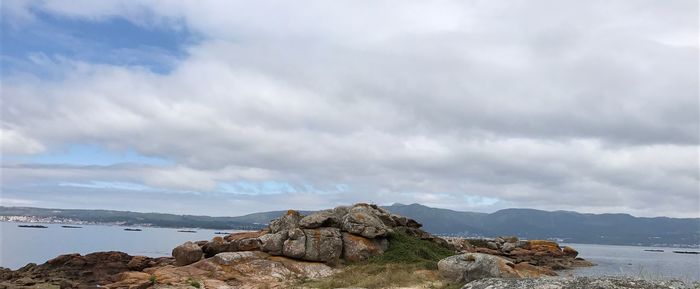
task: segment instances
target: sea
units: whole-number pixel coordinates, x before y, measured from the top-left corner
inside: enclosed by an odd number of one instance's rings
[[[29,263],[41,264],[61,254],[76,253],[84,254],[102,251],[121,251],[133,255],[142,255],[152,257],[170,256],[172,248],[187,241],[210,240],[222,230],[198,229],[182,229],[147,227],[140,227],[141,231],[125,231],[123,226],[96,225],[77,225],[82,228],[63,228],[61,224],[41,224],[49,228],[22,228],[17,225],[38,225],[35,223],[0,222],[0,267],[17,269]],[[652,247],[577,244],[561,244],[570,246],[580,252],[579,256],[597,264],[597,266],[564,271],[559,275],[584,276],[629,276],[648,279],[677,279],[687,282],[700,282],[700,255],[672,253],[674,251],[700,251],[696,249],[688,249]],[[663,250],[663,252],[650,252],[644,250]],[[177,232],[180,230],[191,230],[196,232]],[[230,230],[222,232],[236,232]]]

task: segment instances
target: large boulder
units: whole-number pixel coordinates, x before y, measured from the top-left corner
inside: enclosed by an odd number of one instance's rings
[[[382,254],[388,247],[388,240],[383,238],[370,239],[348,233],[342,232],[343,254],[343,259],[350,262],[356,262],[366,260],[371,257]]]
[[[562,256],[563,254],[557,242],[546,240],[531,240],[527,242],[529,243],[530,250],[544,253],[553,255],[554,256]]]
[[[306,246],[306,236],[303,230],[297,228],[289,231],[288,235],[288,239],[284,241],[282,255],[292,258],[299,259],[303,258],[305,256]]]
[[[183,266],[191,264],[196,262],[200,260],[203,256],[203,252],[201,248],[196,244],[189,241],[179,246],[178,246],[172,250],[172,255],[175,259],[176,266]]]
[[[386,236],[390,230],[380,218],[376,214],[377,210],[365,204],[359,204],[354,206],[353,206],[343,218],[341,227],[343,230],[353,234],[360,235],[367,238],[373,238]]]
[[[269,225],[270,233],[276,233],[282,231],[288,231],[294,229],[299,228],[299,222],[303,216],[298,212],[294,210],[288,210],[285,215],[277,219],[271,221]]]
[[[318,228],[316,229],[305,229],[304,232],[306,239],[304,260],[325,262],[328,264],[332,265],[337,263],[342,253],[342,243],[340,230],[336,228]]]
[[[236,246],[236,243],[227,241],[223,238],[219,236],[217,236],[210,241],[206,243],[201,247],[205,257],[208,258],[215,256],[217,254],[224,252],[234,252],[239,250]]]
[[[262,236],[258,238],[261,242],[261,249],[262,251],[272,255],[282,255],[284,243],[288,236],[288,231],[282,231],[272,234],[267,234]]]
[[[514,264],[506,259],[496,256],[478,253],[468,253],[457,255],[446,258],[438,262],[438,269],[440,274],[447,279],[454,282],[471,282],[469,281],[485,278],[520,278],[521,276],[514,268]]]
[[[343,217],[347,213],[348,209],[347,207],[338,207],[333,209],[325,210],[317,212],[302,218],[299,222],[299,227],[306,229],[312,229],[322,227],[331,227],[340,228]]]

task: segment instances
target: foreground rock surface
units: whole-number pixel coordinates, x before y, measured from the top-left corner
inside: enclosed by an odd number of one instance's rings
[[[140,271],[149,267],[169,265],[173,263],[173,258],[152,258],[141,256],[131,256],[122,252],[99,252],[85,255],[73,254],[61,255],[40,265],[29,264],[15,271],[5,270],[0,271],[0,288],[38,288],[42,286],[49,288],[93,288],[97,285],[109,284],[111,276],[129,271]]]
[[[494,238],[492,239],[470,239],[450,237],[445,239],[459,251],[465,253],[481,253],[503,257],[516,264],[525,263],[554,270],[562,270],[583,267],[594,266],[595,264],[578,257],[578,252],[574,249],[567,246],[561,247],[558,243],[548,240],[532,240],[524,241],[512,236]]]
[[[686,284],[680,281],[653,281],[630,278],[614,277],[580,277],[572,278],[556,277],[552,278],[528,279],[502,279],[498,278],[484,279],[473,281],[462,287],[462,289],[696,289],[700,288],[700,283]]]
[[[457,255],[446,258],[438,262],[438,272],[445,278],[454,282],[469,282],[475,280],[486,278],[511,278],[538,277],[546,275],[552,276],[556,274],[550,270],[537,267],[526,263],[518,264],[517,265],[503,258],[492,255],[477,253],[467,253],[465,254]]]
[[[113,283],[104,285],[104,287],[113,289],[122,288],[147,288],[189,288],[197,283],[202,288],[230,289],[237,288],[291,288],[301,280],[327,277],[335,273],[334,269],[322,263],[299,261],[284,257],[274,256],[258,251],[243,251],[220,253],[211,258],[201,260],[192,264],[184,266],[164,266],[145,269],[141,272],[130,272],[121,274],[116,277]]]

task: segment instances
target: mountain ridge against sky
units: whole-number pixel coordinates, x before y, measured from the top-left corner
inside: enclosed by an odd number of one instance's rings
[[[467,212],[440,208],[434,208],[415,203],[408,205],[397,203],[384,207],[391,212],[413,218],[422,223],[427,231],[435,234],[476,237],[478,236],[491,237],[503,235],[515,235],[523,238],[534,239],[556,238],[568,242],[627,245],[669,245],[678,244],[691,245],[700,244],[700,218],[638,217],[627,214],[593,214],[568,211],[547,211],[517,208],[500,210],[492,213]],[[99,223],[120,222],[126,225],[150,225],[168,227],[195,227],[216,229],[261,228],[270,220],[282,215],[285,211],[274,211],[262,212],[233,217],[218,217],[98,210],[47,209],[24,207],[0,207],[0,216],[9,216],[13,215],[66,218]],[[302,214],[309,214],[314,211],[301,211]]]

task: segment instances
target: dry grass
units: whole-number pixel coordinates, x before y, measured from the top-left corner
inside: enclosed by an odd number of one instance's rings
[[[419,266],[408,264],[358,264],[348,266],[341,272],[331,277],[316,281],[304,282],[304,287],[324,289],[351,287],[356,287],[372,289],[383,288],[411,287],[416,288],[446,289],[459,288],[461,284],[449,284],[440,278],[436,270],[427,270]]]
[[[403,287],[433,289],[447,289],[460,288],[460,284],[451,284],[441,279],[437,271],[437,262],[443,258],[453,255],[453,252],[436,244],[409,236],[399,231],[390,235],[389,240],[389,248],[384,254],[375,257],[365,262],[347,265],[340,273],[321,280],[305,282],[303,286],[307,288],[317,288],[324,289],[350,287],[358,287],[371,289],[380,288],[392,288]]]

